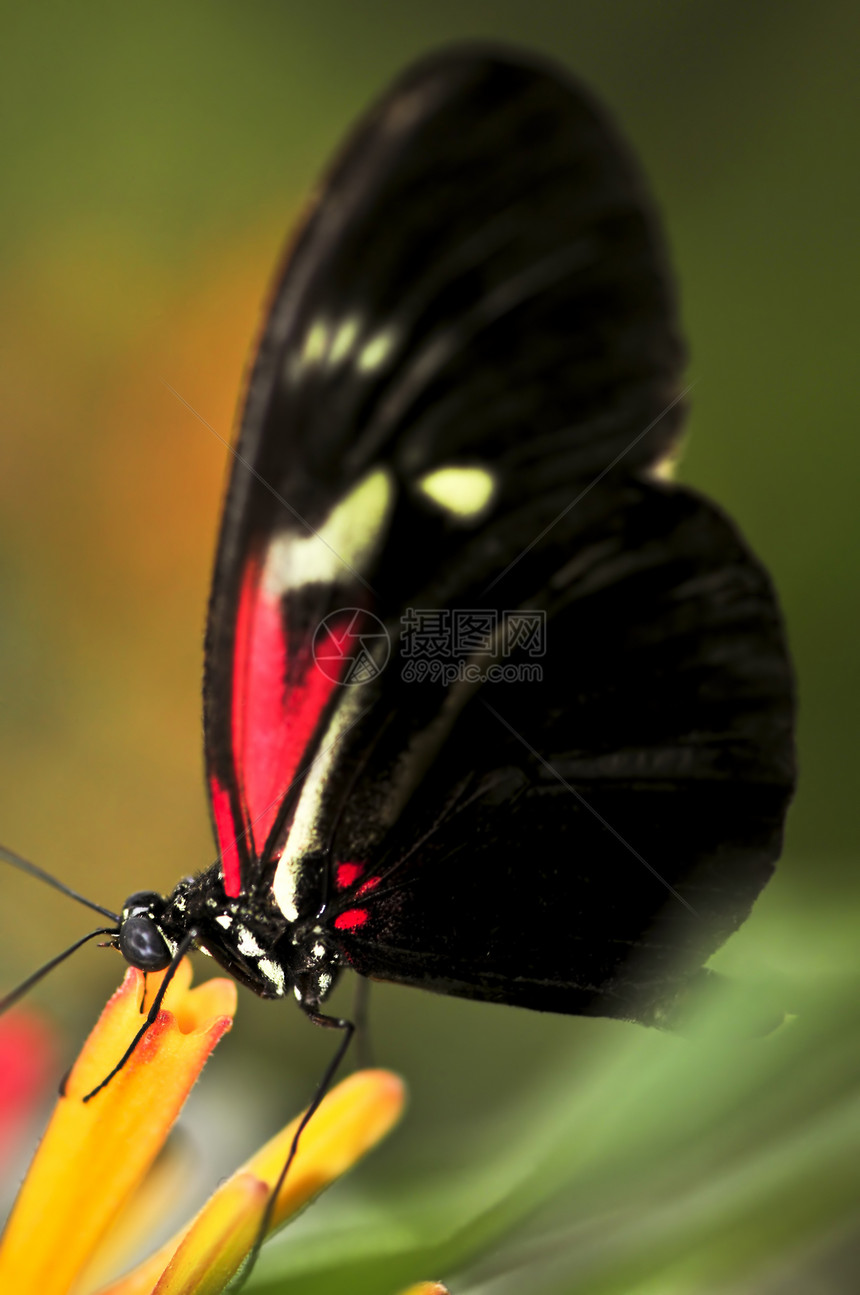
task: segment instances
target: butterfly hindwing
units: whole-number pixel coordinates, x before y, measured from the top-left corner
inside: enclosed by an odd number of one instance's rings
[[[418,794],[358,876],[381,879],[370,891],[344,893],[346,911],[366,916],[342,936],[351,963],[362,973],[476,998],[497,999],[539,1009],[659,1019],[681,995],[686,979],[747,916],[779,853],[784,815],[793,784],[792,683],[782,625],[769,579],[730,525],[709,503],[683,488],[633,481],[610,503],[604,521],[580,536],[579,556],[546,580],[551,589],[541,681],[486,684],[468,701]],[[386,769],[371,765],[351,795],[371,797]],[[337,841],[337,857],[356,858],[349,838]]]

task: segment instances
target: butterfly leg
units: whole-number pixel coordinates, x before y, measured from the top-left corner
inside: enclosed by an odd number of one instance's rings
[[[363,976],[358,975],[356,984],[353,1011],[355,1026],[356,1050],[356,1065],[358,1069],[364,1069],[372,1066],[372,1051],[369,1027],[369,1006],[370,980]]]
[[[344,1031],[343,1036],[316,1089],[309,1105],[302,1117],[294,1135],[285,1163],[269,1196],[254,1243],[240,1272],[228,1288],[233,1294],[245,1284],[255,1265],[270,1225],[279,1193],[294,1160],[301,1135],[322,1102],[343,1060],[356,1029],[355,1022],[319,1013],[310,1005],[301,1004],[309,1020],[322,1027]]]

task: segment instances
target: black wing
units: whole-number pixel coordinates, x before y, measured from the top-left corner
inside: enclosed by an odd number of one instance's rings
[[[539,658],[521,649],[505,658],[508,668],[540,667],[541,677],[483,684],[468,701],[406,812],[341,901],[341,942],[351,964],[362,973],[465,996],[548,1010],[606,1015],[657,1022],[671,1017],[692,975],[743,920],[771,874],[793,785],[792,683],[781,621],[769,579],[728,522],[708,503],[685,489],[633,480],[605,495],[605,512],[575,534],[568,563],[545,557],[546,652]],[[370,765],[351,798],[372,803],[380,768]],[[351,857],[349,839],[334,840],[338,858]],[[408,685],[401,687],[401,707],[409,707]]]
[[[312,672],[311,639],[324,616],[352,602],[390,618],[439,571],[444,587],[457,586],[464,561],[489,578],[570,499],[570,491],[622,455],[628,471],[655,461],[669,448],[677,431],[676,376],[682,359],[659,236],[636,169],[604,116],[554,68],[468,48],[439,54],[407,73],[362,123],[332,172],[292,250],[274,298],[250,381],[219,543],[208,626],[204,709],[207,769],[228,890],[236,894],[274,847],[279,822],[290,812],[287,791],[315,751],[331,690]],[[465,553],[462,530],[429,509],[419,484],[435,469],[464,462],[489,464],[499,473],[494,507]],[[382,466],[384,498],[373,498],[376,535],[315,540],[333,511]],[[371,566],[387,537],[392,507],[416,511],[409,566],[368,587]],[[293,588],[285,576],[265,582],[274,541],[284,569],[294,540]],[[327,578],[303,580],[301,569]]]
[[[788,787],[790,683],[770,586],[728,526],[692,495],[647,480],[674,445],[681,425],[677,377],[683,362],[661,236],[633,161],[602,113],[556,69],[509,54],[469,48],[442,53],[409,72],[364,121],[336,165],[296,243],[278,287],[251,380],[217,561],[207,645],[206,751],[227,886],[271,882],[287,916],[305,915],[327,901],[332,926],[358,970],[458,992],[574,1011],[616,982],[626,955],[673,903],[685,916],[667,944],[690,943],[700,960],[746,912],[773,858]],[[451,617],[473,609],[496,616],[496,633],[468,664],[517,664],[509,652],[513,611],[547,615],[543,683],[499,684],[409,678],[409,609]],[[680,889],[720,860],[733,896],[719,925],[701,903],[700,936],[688,937],[690,913],[664,884]],[[651,861],[668,812],[697,832]],[[583,925],[545,927],[547,911],[580,913]],[[706,831],[698,813],[713,791],[721,823]],[[447,664],[467,663],[471,651],[446,639]],[[715,690],[722,698],[722,720],[704,701]],[[639,685],[637,706],[614,668]],[[751,591],[743,614],[736,606],[745,581]]]

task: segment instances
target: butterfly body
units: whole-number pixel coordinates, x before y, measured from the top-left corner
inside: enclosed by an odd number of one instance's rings
[[[273,999],[293,993],[305,1010],[315,1013],[333,987],[342,962],[321,926],[313,920],[288,923],[271,898],[250,902],[225,895],[219,864],[195,876],[182,879],[168,897],[151,894],[132,896],[122,910],[117,943],[129,961],[149,971],[166,968],[183,939],[192,932],[194,948],[214,958],[230,975],[262,998]],[[146,928],[144,951],[128,947],[129,920]]]

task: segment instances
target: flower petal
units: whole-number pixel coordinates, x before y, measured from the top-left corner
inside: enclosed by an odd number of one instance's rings
[[[15,1205],[0,1247],[0,1290],[38,1291],[40,1295],[66,1295],[109,1227],[149,1169],[212,1048],[232,1023],[236,994],[234,982],[221,978],[190,991],[191,968],[187,960],[178,970],[168,990],[158,1018],[121,1072],[86,1105],[81,1099],[112,1070],[142,1022],[141,1007],[145,984],[149,1002],[164,974],[145,976],[130,968],[122,985],[109,1001],[72,1070]]]
[[[421,1282],[409,1287],[406,1291],[402,1292],[401,1295],[448,1295],[447,1288],[440,1283],[432,1281],[427,1282]]]
[[[218,1295],[238,1268],[254,1242],[262,1213],[268,1200],[269,1189],[266,1183],[249,1173],[238,1173],[212,1197],[177,1249],[166,1270],[154,1288],[153,1295],[161,1295],[169,1291],[171,1295]]]
[[[213,1195],[186,1231],[180,1234],[127,1276],[102,1291],[103,1295],[216,1295],[241,1265],[255,1240],[262,1214],[287,1158],[300,1116],[268,1143]],[[278,1197],[273,1216],[272,1231],[349,1168],[388,1132],[400,1115],[404,1102],[404,1086],[397,1076],[379,1069],[356,1072],[330,1092],[303,1132],[293,1164]]]

